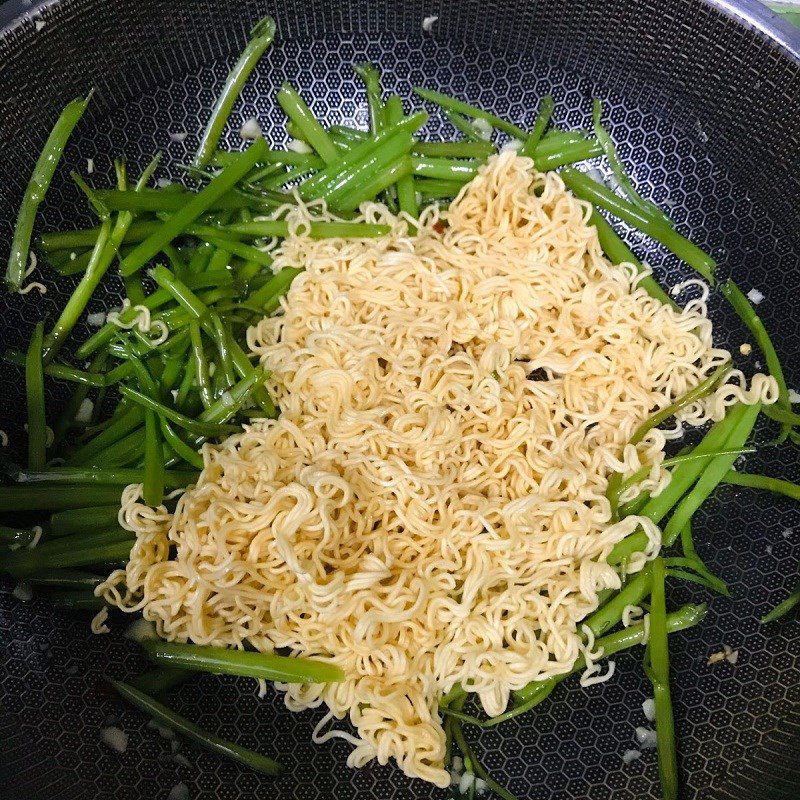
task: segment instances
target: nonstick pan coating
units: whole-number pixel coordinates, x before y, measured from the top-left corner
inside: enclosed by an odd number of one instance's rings
[[[367,123],[366,98],[350,64],[370,59],[382,68],[385,88],[410,99],[413,84],[453,93],[530,126],[542,94],[555,93],[557,123],[589,126],[591,96],[606,97],[612,132],[638,183],[747,290],[756,287],[766,298],[758,309],[775,338],[793,387],[800,389],[800,146],[800,40],[754,2],[683,0],[551,0],[532,2],[413,0],[355,2],[223,0],[65,0],[37,8],[12,1],[0,14],[0,251],[6,254],[17,207],[30,169],[61,106],[93,85],[99,88],[91,110],[76,132],[40,218],[45,229],[90,222],[65,175],[94,158],[94,181],[111,181],[111,155],[123,154],[140,168],[157,149],[169,155],[159,176],[179,178],[226,73],[254,21],[269,11],[278,21],[279,37],[234,111],[227,145],[242,147],[237,132],[243,119],[256,115],[268,138],[285,143],[274,91],[285,77],[294,82],[326,123]],[[170,700],[179,711],[222,735],[279,757],[288,767],[288,776],[271,780],[183,744],[180,749],[190,766],[175,762],[169,742],[103,689],[102,676],[130,677],[146,667],[137,647],[121,635],[129,619],[112,614],[112,634],[96,638],[89,633],[89,616],[73,617],[52,610],[44,601],[19,602],[3,582],[0,595],[0,798],[155,800],[183,781],[193,799],[374,800],[446,797],[446,793],[407,779],[392,765],[350,771],[344,766],[349,747],[340,740],[314,747],[309,738],[320,713],[289,714],[273,692],[259,702],[254,681],[207,676],[187,682]],[[756,620],[795,585],[800,561],[800,509],[789,501],[724,486],[696,517],[695,536],[702,558],[729,582],[734,598],[714,598],[705,623],[670,640],[681,776],[686,798],[737,800],[800,798],[800,623],[796,616],[763,630]],[[496,778],[525,800],[639,800],[659,797],[655,751],[626,766],[621,755],[636,744],[633,730],[646,722],[640,704],[650,694],[637,651],[618,656],[613,680],[584,691],[570,680],[533,714],[472,739]],[[45,296],[0,297],[0,343],[21,347],[38,319],[53,316],[68,294],[70,282],[51,283]],[[0,372],[0,427],[11,435],[10,458],[24,449],[24,393],[20,371],[5,365]],[[675,259],[633,233],[627,240],[668,287],[688,276]],[[748,468],[800,480],[800,459],[787,447],[749,459]],[[719,340],[736,352],[745,334],[715,296],[710,302]],[[113,722],[129,734],[129,747],[121,756],[100,743],[100,728]],[[707,657],[727,644],[740,651],[738,663],[707,666]],[[706,599],[701,593],[681,585],[670,591],[670,602]],[[56,414],[66,396],[51,383],[48,409]],[[110,279],[104,303],[117,302],[120,282]],[[433,114],[432,135],[453,135]],[[430,33],[421,28],[426,16],[439,16]],[[756,352],[746,364],[758,369]]]

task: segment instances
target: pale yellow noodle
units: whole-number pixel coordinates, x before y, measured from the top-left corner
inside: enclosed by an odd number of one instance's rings
[[[714,347],[703,301],[683,313],[646,295],[631,265],[613,266],[603,257],[587,206],[570,195],[556,173],[538,174],[529,160],[508,152],[491,159],[448,210],[426,209],[413,236],[407,220],[374,203],[364,204],[359,219],[391,225],[391,233],[377,240],[313,240],[307,237],[308,207],[281,208],[293,234],[273,249],[275,268],[304,267],[282,304],[282,315],[266,318],[248,332],[248,344],[271,371],[268,387],[283,411],[279,420],[256,421],[218,447],[204,446],[200,482],[181,497],[174,515],[142,506],[139,486],[126,489],[120,523],[138,534],[130,562],[99,589],[108,602],[143,613],[166,639],[269,650],[279,647],[341,665],[347,680],[326,686],[283,685],[287,706],[294,711],[325,704],[336,719],[348,716],[356,732],[349,765],[394,759],[406,773],[446,787],[451,778],[443,766],[445,741],[437,700],[458,682],[477,694],[489,715],[504,711],[511,692],[529,682],[569,671],[579,655],[599,657],[584,643],[578,623],[598,606],[598,590],[620,587],[619,575],[604,562],[613,545],[642,524],[651,544],[634,569],[658,551],[660,531],[647,520],[632,517],[612,525],[606,492],[609,475],[653,464],[645,488],[664,487],[664,431],[652,430],[638,447],[625,446],[634,430],[653,410],[670,404],[731,356]],[[735,382],[690,412],[691,425],[719,416],[731,401],[769,401],[775,382],[761,376],[748,388]]]

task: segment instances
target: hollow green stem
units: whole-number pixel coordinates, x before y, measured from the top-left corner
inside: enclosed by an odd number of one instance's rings
[[[397,199],[400,210],[414,219],[419,218],[419,209],[416,197],[415,181],[412,175],[405,175],[398,180],[396,185]],[[387,99],[385,107],[386,123],[390,125],[395,125],[401,121],[404,116],[401,97],[393,95]],[[445,154],[440,150],[428,147],[428,153],[424,152],[424,142],[414,146],[420,155],[436,156]],[[451,156],[455,156],[454,146],[460,146],[462,151],[464,147],[472,145],[474,147],[477,143],[432,143],[439,145],[447,144],[452,145],[449,152]],[[423,146],[423,153],[418,149]]]
[[[467,182],[477,175],[479,165],[473,162],[449,158],[437,158],[426,156],[413,156],[411,159],[414,175],[418,177],[463,182]]]
[[[565,184],[577,197],[601,207],[659,242],[690,266],[712,286],[715,282],[713,274],[716,264],[709,255],[666,224],[647,215],[636,206],[620,197],[603,185],[598,183],[572,167],[561,170],[560,174]]]
[[[493,114],[442,93],[415,86],[414,91],[418,96],[435,104],[448,111],[472,118],[482,119],[489,123],[492,127],[502,131],[522,141],[527,138],[527,132],[521,128]]]
[[[387,115],[383,105],[380,78],[380,72],[372,63],[355,64],[353,68],[365,83],[371,130],[374,136],[383,129],[387,121]]]
[[[70,509],[54,513],[50,520],[50,537],[61,537],[93,530],[110,528],[117,523],[120,507],[117,503],[111,505]]]
[[[646,640],[646,631],[643,623],[637,623],[620,631],[606,635],[596,641],[596,647],[603,647],[603,657],[606,658],[614,654],[642,643]],[[705,604],[698,605],[686,605],[677,611],[667,615],[667,629],[669,633],[680,631],[697,625],[705,616],[707,609]],[[542,686],[547,681],[535,681],[514,693],[515,700],[520,703],[525,703],[540,691]],[[571,671],[563,675],[555,676],[558,681],[564,680],[569,674],[573,674],[583,671],[587,665],[582,655],[575,663]]]
[[[280,298],[288,292],[294,278],[301,273],[301,269],[288,267],[283,269],[247,298],[247,305],[261,311],[265,314],[270,314],[280,306]]]
[[[639,514],[647,517],[657,524],[670,511],[689,488],[693,485],[708,466],[701,458],[681,464],[673,470],[670,482],[658,496],[648,499]],[[713,452],[730,444],[729,440],[733,431],[742,421],[749,407],[738,403],[730,409],[723,420],[715,424],[693,451],[697,455]],[[648,544],[647,537],[642,530],[638,530],[615,545],[608,559],[608,563],[617,564],[634,553],[644,550]],[[661,544],[667,546],[672,543],[665,540]]]
[[[783,617],[800,604],[800,582],[793,592],[784,600],[760,619],[760,624],[768,624],[777,620]]]
[[[665,596],[665,566],[662,558],[658,557],[653,562],[653,580],[650,611],[650,629],[648,645],[649,663],[644,666],[653,686],[655,710],[659,770],[663,800],[677,800],[678,792],[678,777],[673,714],[669,678],[668,630]]]
[[[800,500],[800,486],[789,481],[762,475],[738,472],[731,469],[723,475],[721,482],[744,487],[754,488],[786,496],[795,500]]]
[[[268,151],[268,147],[262,138],[255,142],[233,162],[212,179],[201,191],[192,196],[182,208],[172,214],[149,236],[120,262],[120,270],[123,276],[131,275],[140,269],[166,245],[179,235],[218,200],[238,183]]]
[[[103,582],[104,578],[93,573],[68,569],[46,569],[28,576],[26,579],[30,584],[56,587],[66,589],[93,589],[98,585]]]
[[[308,200],[321,197],[332,203],[341,195],[359,188],[379,170],[384,169],[412,147],[411,135],[428,120],[425,113],[417,113],[393,125],[389,125],[375,137],[365,141],[343,154],[339,161],[328,166],[300,184],[299,190],[301,197]]]
[[[533,158],[535,157],[536,148],[545,132],[552,116],[555,104],[552,95],[546,95],[542,100],[535,120],[533,128],[525,139],[523,147],[520,151],[520,155]]]
[[[731,305],[736,313],[752,334],[763,354],[770,374],[776,381],[778,388],[778,398],[776,404],[777,409],[790,412],[791,408],[785,376],[775,348],[763,323],[746,296],[741,291],[731,278],[721,285],[721,292]],[[788,435],[790,423],[782,421],[782,429],[778,441],[783,442]],[[771,406],[764,406],[764,413],[769,415],[773,412]]]
[[[732,467],[738,453],[717,456],[705,466],[695,485],[675,509],[664,531],[664,546],[668,546],[674,542],[695,513]],[[746,407],[741,419],[733,429],[726,443],[730,450],[741,449],[752,431],[760,409],[760,404]]]
[[[279,656],[272,653],[252,652],[219,647],[180,644],[158,640],[149,640],[141,643],[149,657],[158,665],[222,674],[237,675],[289,683],[324,683],[341,681],[345,678],[342,670],[335,665],[310,659]]]
[[[46,452],[47,429],[46,425],[43,368],[43,338],[44,322],[39,322],[36,326],[25,358],[25,372],[28,426],[28,463],[30,470],[43,470],[47,461]]]
[[[388,225],[365,223],[335,222],[311,222],[307,230],[301,228],[300,233],[306,233],[313,239],[342,238],[376,238],[386,235],[392,230]],[[227,234],[239,236],[250,236],[254,238],[273,237],[286,238],[289,234],[289,227],[287,222],[282,220],[255,220],[250,222],[230,224],[220,229]]]
[[[299,94],[289,83],[284,82],[277,95],[277,100],[287,117],[299,127],[303,134],[302,138],[310,145],[327,164],[333,164],[341,158],[340,152],[320,123],[316,119],[310,109]]]
[[[206,749],[268,775],[277,775],[283,772],[283,767],[272,759],[223,739],[204,730],[151,697],[128,684],[119,681],[109,680],[109,684],[116,690],[119,695],[158,723],[169,728]]]
[[[645,268],[614,230],[612,226],[602,217],[597,210],[593,209],[590,219],[590,224],[596,228],[600,245],[609,260],[614,264],[629,263],[634,265],[641,275]],[[659,300],[662,304],[677,308],[676,304],[658,284],[651,274],[640,280],[638,284],[653,298]]]
[[[588,617],[583,624],[587,625],[596,637],[601,636],[621,621],[625,607],[632,605],[638,605],[650,592],[652,580],[652,564],[648,562],[630,581],[605,604],[599,608]]]
[[[257,23],[251,31],[249,40],[228,75],[222,90],[216,100],[193,161],[194,165],[198,167],[206,166],[212,158],[233,106],[254,68],[266,50],[273,43],[276,27],[275,20],[267,15]]]
[[[50,363],[43,368],[43,374],[54,378],[87,385],[93,387],[106,387],[106,379],[100,374],[85,371],[63,364]],[[8,362],[20,366],[25,366],[26,355],[18,351],[10,350],[5,352],[4,359]]]
[[[129,434],[140,428],[144,421],[144,414],[141,408],[137,406],[130,406],[119,418],[100,433],[70,455],[67,460],[68,466],[80,466],[92,463],[94,457],[119,441]]]
[[[640,208],[643,212],[672,227],[671,220],[654,204],[646,200],[637,192],[620,159],[613,141],[609,133],[602,123],[602,102],[599,98],[595,98],[593,104],[593,121],[595,136],[602,148],[608,161],[616,181],[629,201],[634,205]]]
[[[125,486],[129,484],[142,482],[145,475],[142,469],[109,469],[90,466],[88,467],[54,467],[41,471],[20,471],[17,478],[19,484],[39,484],[83,486],[92,485]],[[197,480],[197,473],[190,471],[166,471],[162,477],[166,488],[181,488]]]
[[[33,228],[38,208],[44,199],[71,133],[83,115],[91,97],[91,92],[87,97],[74,100],[64,108],[50,133],[37,161],[26,188],[16,221],[6,272],[6,283],[10,291],[18,293],[24,281]]]

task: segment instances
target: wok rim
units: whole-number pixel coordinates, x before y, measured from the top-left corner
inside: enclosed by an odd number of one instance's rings
[[[800,66],[800,28],[794,25],[777,12],[772,10],[760,0],[696,0],[696,2],[720,11],[735,23],[757,31],[779,46],[784,53]],[[0,39],[37,17],[50,8],[67,0],[40,0],[36,3],[29,0],[6,0],[0,4]]]

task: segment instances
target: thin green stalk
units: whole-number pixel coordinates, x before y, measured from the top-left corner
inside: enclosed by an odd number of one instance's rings
[[[236,381],[232,357],[230,351],[229,343],[232,338],[231,334],[222,321],[217,313],[211,311],[210,319],[215,332],[215,342],[219,357],[217,365],[224,377],[226,388],[232,386]]]
[[[527,132],[521,128],[493,114],[442,93],[418,87],[414,87],[414,92],[422,98],[435,104],[448,111],[454,112],[472,118],[478,118],[487,121],[492,127],[502,131],[522,141],[527,138]]]
[[[91,97],[91,93],[85,98],[73,100],[64,108],[50,133],[37,161],[26,188],[16,221],[6,272],[6,283],[10,291],[18,292],[22,286],[27,266],[33,228],[39,205],[43,201],[70,135],[83,115]]]
[[[178,302],[182,306],[197,320],[213,341],[215,333],[209,317],[209,309],[201,299],[190,290],[186,284],[179,280],[164,267],[160,265],[153,269],[151,273],[161,287],[170,292]],[[228,345],[235,369],[242,378],[252,376],[254,369],[247,355],[236,341],[229,341]],[[277,409],[263,386],[254,385],[252,392],[256,400],[263,409],[272,416],[277,415]],[[176,418],[171,421],[184,427]]]
[[[111,212],[107,206],[97,196],[95,192],[82,177],[77,171],[71,171],[70,176],[74,182],[83,193],[88,201],[91,208],[101,221],[109,219]]]
[[[652,415],[639,426],[630,438],[629,443],[635,445],[642,441],[648,432],[692,403],[710,394],[729,370],[730,366],[727,362],[716,369],[695,387],[687,392],[671,404]],[[624,490],[622,473],[615,473],[608,481],[607,495],[612,507],[612,514],[614,519],[619,518],[618,507],[618,500],[620,495]],[[711,451],[704,449],[694,457],[699,457]]]
[[[263,251],[254,246],[245,244],[239,241],[216,234],[223,233],[223,229],[219,231],[209,226],[193,226],[190,231],[206,242],[219,249],[223,250],[227,253],[238,257],[267,267],[272,264],[272,257],[269,252]],[[176,273],[180,278],[180,273]]]
[[[263,181],[261,185],[264,189],[273,190],[277,190],[281,189],[290,183],[300,179],[316,171],[308,166],[297,166],[280,172],[273,176]]]
[[[650,592],[652,580],[652,567],[649,561],[629,582],[606,603],[590,615],[584,622],[597,638],[601,636],[621,621],[625,607],[631,605],[638,605]]]
[[[696,484],[675,509],[664,531],[663,543],[666,547],[674,542],[695,513],[728,472],[737,458],[737,454],[717,455],[703,470]],[[743,447],[755,424],[760,408],[760,404],[746,407],[741,420],[734,428],[726,444],[732,450]]]
[[[382,192],[405,177],[411,175],[413,168],[411,159],[406,156],[400,156],[394,161],[383,167],[379,167],[372,175],[359,186],[355,186],[338,197],[330,201],[332,205],[344,212],[356,210],[362,202],[374,199]]]
[[[109,684],[116,690],[118,694],[158,723],[170,729],[210,751],[233,760],[267,775],[277,775],[283,772],[283,766],[268,757],[230,742],[206,731],[134,687],[120,681],[109,680]]]
[[[138,305],[143,304],[145,300],[145,295],[141,280],[137,274],[123,278],[126,297],[130,303],[131,307]]]
[[[629,201],[646,213],[668,225],[673,226],[668,216],[653,203],[644,199],[635,189],[631,180],[627,174],[618,155],[612,138],[602,123],[602,101],[596,97],[593,102],[593,122],[595,135],[604,152],[616,181]]]
[[[205,422],[192,419],[172,408],[145,394],[123,384],[119,387],[121,393],[135,403],[140,405],[147,410],[151,410],[192,434],[203,437],[221,437],[237,431],[237,426]]]
[[[768,624],[777,620],[783,617],[800,604],[800,582],[794,591],[784,600],[760,619],[760,624]]]
[[[140,468],[129,469],[89,467],[54,467],[41,471],[19,471],[17,479],[18,483],[32,484],[71,485],[75,487],[93,485],[125,486],[129,484],[142,482],[144,473]],[[166,471],[162,478],[167,488],[181,488],[197,480],[197,473],[192,471]]]
[[[340,152],[323,127],[316,119],[310,109],[299,94],[288,82],[284,82],[277,95],[277,100],[287,117],[299,127],[303,134],[303,140],[309,144],[327,164],[333,164],[341,158]]]
[[[109,528],[117,523],[120,508],[119,503],[110,505],[70,509],[54,513],[50,518],[50,537],[60,537],[90,531]]]
[[[362,79],[365,85],[368,105],[371,131],[373,135],[378,134],[385,126],[387,122],[387,116],[382,99],[382,90],[380,80],[380,71],[371,63],[355,64],[353,69]]]
[[[144,414],[141,408],[137,406],[131,406],[113,423],[84,445],[73,452],[67,459],[67,466],[81,466],[91,464],[94,457],[129,434],[139,429],[144,421]]]
[[[53,606],[66,610],[75,611],[93,610],[96,611],[101,609],[105,606],[105,602],[102,597],[95,596],[93,590],[87,590],[68,589],[64,590],[54,591],[48,593],[47,598]]]
[[[146,505],[153,507],[159,507],[163,500],[165,485],[164,455],[159,432],[158,419],[154,411],[147,409],[145,413],[145,456],[142,497]]]
[[[104,581],[105,577],[88,572],[66,569],[46,569],[26,577],[27,582],[36,585],[51,586],[66,589],[93,589]]]
[[[232,279],[227,270],[214,269],[199,275],[187,276],[185,283],[188,287],[194,290],[202,289],[211,286],[217,286],[221,288],[208,292],[206,297],[200,298],[206,303],[213,303],[222,297],[222,292],[226,292],[232,283]],[[111,323],[107,323],[78,348],[75,355],[79,358],[85,358],[111,342],[119,334],[120,328]],[[142,304],[150,310],[154,311],[168,304],[174,299],[172,294],[164,289],[159,289],[146,297]],[[121,323],[131,323],[140,311],[132,308],[121,311],[119,319]],[[154,319],[162,319],[155,315]]]
[[[112,468],[141,463],[144,457],[143,428],[137,428],[129,434],[93,456],[90,460],[92,468]]]
[[[130,539],[120,539],[102,544],[86,544],[78,543],[72,548],[51,553],[44,553],[44,547],[35,549],[27,552],[37,556],[18,562],[10,558],[4,561],[0,566],[4,570],[18,578],[24,578],[45,569],[68,568],[122,561],[126,561],[129,557],[132,543]],[[12,555],[18,556],[19,552]]]
[[[691,404],[707,396],[713,391],[730,369],[730,364],[726,363],[717,368],[695,387],[687,392],[671,404],[655,413],[639,426],[630,439],[630,443],[635,445],[641,442],[649,431]]]
[[[755,311],[749,300],[741,291],[731,278],[721,285],[721,292],[731,305],[736,313],[752,334],[763,354],[770,374],[775,380],[778,386],[778,398],[775,406],[783,411],[791,412],[787,385],[781,364],[774,346],[768,333],[762,321]],[[784,442],[789,433],[790,423],[782,421],[782,427],[778,442]],[[764,406],[764,413],[770,415],[772,411],[772,406]]]
[[[459,182],[443,180],[415,179],[415,186],[424,200],[429,200],[447,199],[456,197],[463,188],[465,184]]]
[[[391,231],[391,226],[380,224],[344,222],[313,222],[308,226],[307,235],[313,239],[342,238],[378,238],[387,234]],[[230,235],[258,238],[276,237],[285,239],[289,234],[289,227],[287,222],[282,220],[255,220],[245,223],[236,223],[226,226],[220,230]]]
[[[518,800],[515,796],[501,785],[494,781],[485,769],[480,763],[472,750],[466,741],[459,725],[453,723],[452,730],[454,740],[462,754],[464,758],[465,762],[469,761],[476,775],[486,782],[491,791],[503,800]]]
[[[53,440],[53,447],[57,448],[61,445],[65,437],[75,424],[75,420],[84,401],[88,396],[91,387],[85,384],[80,384],[70,397],[63,412],[55,422],[52,427],[54,435]],[[102,374],[108,358],[108,353],[102,352],[94,356],[89,367],[89,372],[93,373]]]
[[[526,138],[523,146],[520,151],[520,155],[533,158],[537,147],[548,126],[554,110],[554,101],[552,95],[547,94],[542,100],[539,107],[532,131]]]
[[[412,155],[430,157],[469,159],[485,160],[496,152],[495,147],[489,142],[481,140],[479,141],[457,141],[453,142],[427,141],[416,142],[412,149]],[[399,121],[402,115],[402,105],[399,107],[400,114],[396,114],[395,121]],[[400,98],[392,95],[387,101],[387,109],[394,96],[401,103]]]
[[[192,354],[192,362],[196,380],[196,384],[199,390],[202,403],[207,408],[214,402],[214,398],[209,377],[207,361],[200,326],[196,320],[192,320],[189,325],[191,338]]]
[[[110,220],[105,220],[102,225],[100,233],[91,254],[88,266],[75,290],[67,302],[54,326],[45,339],[45,360],[51,360],[62,345],[65,338],[74,327],[84,310],[95,289],[110,265],[113,255],[108,246],[112,232],[112,226]]]
[[[400,210],[414,219],[419,219],[419,209],[416,197],[415,181],[412,175],[407,175],[398,180],[396,185],[397,199]],[[386,123],[390,125],[395,125],[401,121],[404,115],[401,98],[395,94],[387,99],[385,107]],[[477,143],[434,143],[443,145],[448,144],[454,146],[474,145]],[[436,149],[432,152],[428,152],[427,155],[437,155]],[[420,144],[414,146],[419,151]],[[451,147],[450,154],[454,152]]]
[[[738,472],[732,469],[725,473],[720,482],[746,487],[754,488],[782,495],[795,500],[800,500],[800,486],[789,481],[762,475]]]
[[[202,470],[204,466],[204,462],[202,456],[194,449],[183,441],[183,440],[173,428],[170,422],[162,417],[160,420],[161,430],[164,437],[164,441],[175,454],[186,463],[198,470]]]
[[[102,231],[102,226],[89,228],[43,233],[39,238],[38,247],[46,253],[51,253],[61,251],[74,251],[81,248],[94,248]],[[150,234],[159,228],[160,224],[157,220],[146,220],[132,223],[127,230],[124,240],[128,243],[144,241]],[[123,195],[131,198],[130,205],[144,204],[150,193],[158,190],[147,190],[142,192],[111,190],[99,190],[101,197],[111,200],[117,195]],[[119,204],[110,201],[111,208]],[[122,208],[121,210],[143,210]],[[186,203],[186,196],[182,202]]]
[[[560,174],[566,186],[578,197],[604,209],[659,242],[690,266],[711,285],[715,284],[714,273],[716,263],[709,255],[666,224],[647,215],[637,207],[617,195],[606,187],[573,168],[569,167],[562,170]]]
[[[629,263],[634,265],[640,274],[644,271],[644,267],[614,230],[612,226],[593,208],[589,223],[596,228],[600,245],[609,260],[614,264]],[[677,305],[659,285],[651,274],[639,281],[638,285],[642,287],[649,295],[663,304],[677,309]]]
[[[100,374],[85,371],[63,364],[51,364],[44,366],[43,374],[58,379],[78,383],[97,388],[106,386],[106,379]],[[4,355],[4,361],[19,366],[25,366],[26,360],[26,354],[13,350],[8,350]]]
[[[436,158],[425,156],[412,156],[411,160],[415,177],[462,182],[467,183],[478,174],[479,165],[474,162],[455,159],[441,158]]]
[[[384,169],[398,157],[408,151],[412,144],[411,135],[423,125],[427,119],[427,114],[420,112],[404,119],[394,125],[387,126],[380,134],[361,143],[342,155],[340,160],[320,171],[300,184],[299,193],[305,199],[324,198],[330,202],[339,196],[360,186],[379,169]]]
[[[665,595],[665,569],[663,559],[658,556],[653,562],[653,580],[650,611],[650,628],[648,644],[649,664],[645,664],[645,670],[653,686],[656,723],[657,744],[660,780],[664,800],[678,800],[678,780],[673,711],[672,706],[669,679],[668,631]]]
[[[536,149],[534,160],[537,170],[544,172],[581,162],[599,155],[602,151],[596,140],[585,137],[573,144],[565,143],[556,148],[547,140],[540,142]]]
[[[25,363],[25,372],[28,427],[28,465],[30,469],[37,470],[44,469],[47,460],[46,453],[47,428],[46,424],[43,369],[43,340],[44,322],[39,322],[35,327],[27,353]]]
[[[443,109],[445,116],[458,132],[460,132],[468,141],[477,142],[482,142],[486,141],[483,136],[479,133],[467,117],[457,112],[447,109]]]
[[[724,596],[731,596],[726,583],[709,571],[695,551],[691,532],[691,528],[688,524],[681,533],[682,547],[686,557],[673,557],[665,558],[664,562],[669,574],[701,584]],[[686,572],[685,570],[692,570],[694,574]]]
[[[708,461],[717,456],[728,455],[738,456],[756,452],[756,448],[749,447],[734,449],[724,449],[713,452],[698,454],[691,452],[665,459],[660,463],[660,467],[665,468],[673,467],[686,462],[701,459]],[[620,495],[646,478],[652,469],[652,465],[645,465],[620,483],[616,497],[612,505],[616,504]]]
[[[337,682],[344,679],[344,673],[336,665],[310,659],[281,656],[270,653],[254,652],[218,647],[174,643],[157,640],[149,640],[141,643],[147,654],[156,664],[199,671],[243,676],[288,683],[320,683]]]
[[[643,623],[637,623],[620,631],[606,635],[596,641],[596,647],[603,647],[603,657],[605,658],[641,643],[645,642],[647,633]],[[698,605],[685,605],[677,611],[667,615],[667,629],[669,633],[680,631],[697,625],[705,616],[707,609],[705,604]],[[522,689],[514,692],[514,699],[521,704],[526,703],[540,692],[546,681],[535,681],[530,683]],[[554,677],[559,681],[563,680],[570,675],[583,671],[586,667],[585,659],[581,656],[575,663],[569,673]]]
[[[669,484],[658,496],[649,498],[639,513],[658,524],[675,505],[684,494],[698,479],[707,467],[702,458],[679,465],[674,471]],[[728,444],[732,433],[742,420],[749,407],[738,403],[730,409],[724,419],[714,425],[693,451],[698,455],[713,452]],[[649,543],[644,531],[638,530],[616,544],[608,558],[608,563],[617,564],[634,553],[644,550]],[[672,543],[664,541],[662,546],[667,546]]]
[[[129,684],[141,692],[151,696],[162,694],[186,681],[193,674],[189,671],[183,669],[165,668],[155,668],[132,679]]]
[[[264,53],[273,42],[276,28],[275,20],[267,15],[257,23],[251,31],[249,40],[227,77],[224,85],[216,100],[193,161],[196,167],[205,166],[211,160],[229,117],[232,108],[254,68]]]
[[[139,192],[104,189],[97,190],[96,194],[107,206],[113,210],[155,214],[179,211],[196,194],[182,188],[178,191],[161,189],[145,189]],[[77,246],[91,246],[92,242],[87,232],[75,231],[62,233],[47,233],[42,235],[40,241],[46,251],[73,248]],[[208,208],[209,212],[229,211],[253,207],[260,208],[262,204],[249,197],[234,191],[229,191],[214,200]],[[143,221],[133,225],[125,238],[126,243],[140,242],[160,225],[157,221]]]
[[[87,269],[51,331],[45,339],[45,360],[50,361],[63,344],[65,339],[77,322],[117,253],[133,221],[133,212],[119,212],[112,228],[106,234],[101,229]],[[149,164],[140,177],[135,187],[136,191],[141,191],[146,185],[159,162],[160,157],[156,156]],[[108,220],[102,224],[108,226]]]
[[[225,168],[216,176],[199,192],[191,197],[185,205],[162,222],[158,228],[121,261],[120,270],[123,276],[131,275],[140,269],[166,245],[179,235],[214,204],[217,200],[236,185],[269,150],[263,138],[255,142],[229,166]]]
[[[301,273],[302,269],[288,267],[283,269],[247,298],[247,305],[261,311],[265,314],[270,314],[280,306],[280,297],[287,293],[295,277]]]

